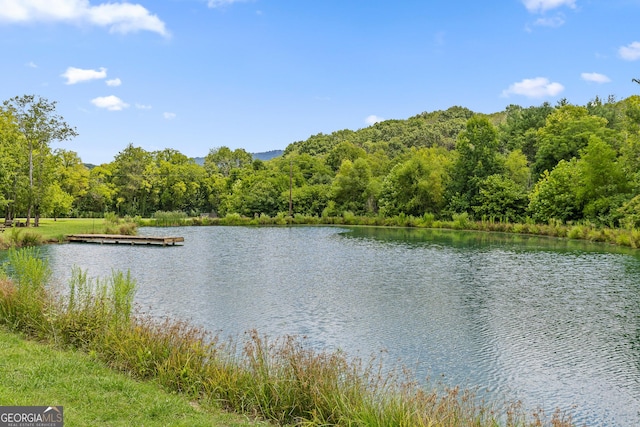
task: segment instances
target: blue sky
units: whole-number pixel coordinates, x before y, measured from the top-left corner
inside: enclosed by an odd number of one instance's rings
[[[624,98],[640,92],[640,86],[630,81],[640,77],[640,0],[499,0],[495,2],[452,0],[215,0],[0,0],[0,100],[31,93],[57,102],[57,112],[80,133],[76,139],[53,146],[76,151],[85,162],[97,164],[109,162],[130,143],[150,151],[172,147],[189,156],[204,156],[214,147],[243,148],[252,153],[279,149],[317,133],[366,127],[378,120],[403,118],[460,104],[483,114],[501,111],[510,104],[527,106],[566,99],[573,104],[585,104],[596,96]]]

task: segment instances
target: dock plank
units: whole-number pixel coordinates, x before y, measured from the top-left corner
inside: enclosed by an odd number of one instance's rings
[[[184,237],[164,236],[136,236],[122,235],[100,234],[75,234],[66,236],[69,242],[89,243],[112,244],[143,245],[151,245],[174,246],[179,243],[184,243]]]

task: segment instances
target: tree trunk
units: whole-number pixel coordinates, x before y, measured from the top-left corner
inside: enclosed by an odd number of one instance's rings
[[[26,227],[30,227],[30,221],[32,212],[33,200],[33,145],[31,141],[29,141],[29,153],[28,157],[29,161],[29,187],[28,202],[28,206],[26,222]]]

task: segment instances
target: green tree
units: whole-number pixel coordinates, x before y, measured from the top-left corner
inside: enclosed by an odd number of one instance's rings
[[[501,147],[509,151],[520,150],[527,158],[532,163],[535,159],[537,148],[537,131],[545,125],[547,117],[555,110],[549,103],[545,102],[540,106],[533,106],[526,108],[516,105],[510,105],[505,109],[506,116],[505,121],[499,125],[499,138]]]
[[[241,169],[250,166],[253,161],[252,155],[243,149],[232,150],[225,146],[222,147],[211,149],[209,153],[205,156],[204,165],[208,173],[210,174],[217,171],[227,178],[233,169]]]
[[[228,211],[251,217],[258,216],[262,214],[273,216],[286,210],[288,197],[289,177],[276,170],[270,169],[265,169],[254,172],[246,171],[233,183],[231,195],[227,198],[228,206]]]
[[[334,171],[338,171],[344,160],[349,160],[353,163],[357,158],[366,158],[366,153],[364,149],[348,141],[343,141],[336,145],[329,153],[326,158],[326,164]]]
[[[570,105],[564,105],[556,110],[547,117],[545,126],[538,131],[538,147],[533,168],[536,177],[546,170],[551,171],[560,160],[569,160],[574,157],[578,157],[580,150],[586,146],[591,136],[595,135],[607,141],[612,135],[607,128],[607,120],[601,117],[591,116],[586,108]]]
[[[26,222],[29,227],[31,217],[35,212],[35,225],[38,226],[39,214],[39,208],[45,196],[47,188],[50,183],[50,172],[45,169],[51,165],[47,158],[51,156],[50,144],[55,141],[64,141],[77,136],[76,130],[68,125],[61,116],[55,114],[56,102],[50,102],[46,99],[32,95],[26,95],[5,100],[3,106],[11,112],[16,121],[18,130],[21,135],[21,141],[27,154],[28,168],[28,190],[26,194],[27,218]]]
[[[522,220],[526,211],[528,203],[528,198],[523,186],[517,183],[510,178],[499,174],[495,174],[486,178],[481,182],[477,199],[476,204],[473,208],[477,216],[492,219],[498,219],[502,221],[514,222]]]
[[[158,209],[166,211],[180,210],[188,212],[200,210],[204,205],[205,196],[202,191],[206,173],[204,168],[196,164],[194,160],[173,149],[166,149],[153,153],[158,177],[154,182],[158,196]]]
[[[10,112],[6,110],[0,110],[0,208],[4,210],[5,214],[5,219],[10,219],[14,216],[15,202],[18,195],[18,189],[27,186],[28,182],[22,166],[27,163],[26,153],[21,149],[20,140],[21,137],[15,121]]]
[[[496,128],[486,117],[477,115],[469,119],[465,129],[458,137],[456,144],[457,158],[453,164],[449,189],[449,193],[454,203],[450,203],[450,210],[455,211],[469,211],[479,193],[480,183],[488,176],[502,172],[504,162],[498,151],[499,145]]]
[[[332,199],[336,204],[338,209],[345,211],[349,211],[355,214],[365,214],[374,210],[376,201],[372,198],[371,177],[370,167],[364,158],[358,158],[353,162],[348,159],[344,160],[338,172],[332,185]]]
[[[394,166],[383,182],[382,187],[380,204],[381,212],[391,216],[403,213],[416,216],[420,216],[428,212],[438,214],[445,204],[445,189],[449,178],[448,168],[451,161],[451,157],[445,148],[432,147],[412,151],[410,159]]]
[[[504,167],[505,165],[505,175],[524,189],[529,189],[531,184],[531,172],[528,163],[527,158],[521,150],[517,149],[510,152],[506,157]]]
[[[559,220],[563,222],[581,219],[583,207],[578,195],[581,182],[580,170],[577,164],[577,159],[574,158],[569,161],[561,160],[551,172],[545,170],[541,178],[535,185],[533,190],[529,196],[529,204],[528,209],[529,213],[534,220],[540,223],[546,223],[552,219]]]
[[[46,197],[42,209],[43,213],[53,216],[55,221],[60,216],[66,216],[70,214],[74,203],[74,197],[63,190],[58,182],[53,182],[53,184],[48,187]]]
[[[61,190],[72,197],[74,206],[78,208],[89,187],[89,178],[90,174],[89,170],[82,162],[76,152],[61,149],[57,149],[54,153],[57,163],[55,174],[57,182]]]
[[[581,185],[576,193],[584,206],[584,214],[587,218],[611,225],[614,220],[610,215],[614,210],[620,207],[627,197],[623,196],[630,191],[628,179],[617,159],[617,154],[614,149],[597,136],[592,136],[585,148],[581,150],[581,157],[578,163],[581,176]]]
[[[146,215],[154,186],[153,180],[157,177],[157,173],[153,159],[152,154],[141,148],[129,144],[125,149],[116,155],[112,165],[112,182],[115,186],[116,193],[115,206],[119,213],[123,214],[140,215],[144,216]]]

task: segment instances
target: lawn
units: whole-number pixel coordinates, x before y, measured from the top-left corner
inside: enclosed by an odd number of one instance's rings
[[[141,382],[113,371],[84,353],[58,350],[50,346],[26,340],[17,335],[0,328],[0,406],[63,406],[65,427],[93,425],[118,426],[224,426],[232,427],[265,426],[269,424],[254,422],[243,416],[224,412],[206,404],[189,400],[186,396],[167,392],[152,382]]]

